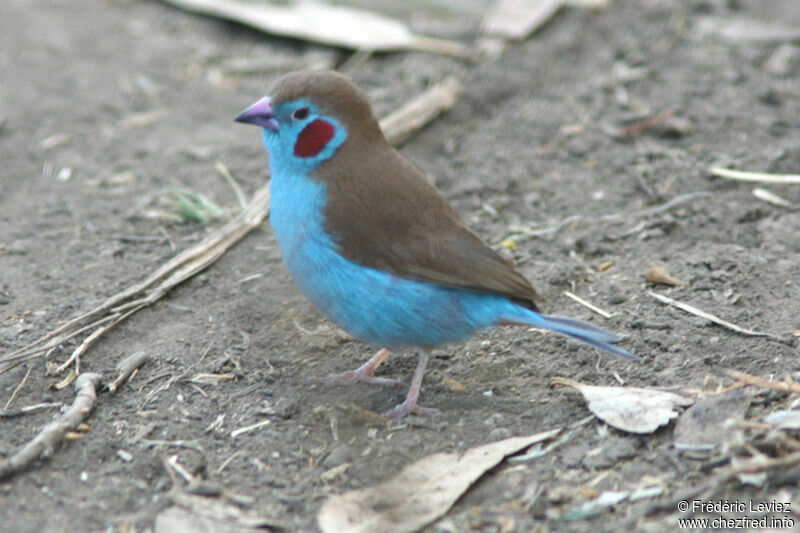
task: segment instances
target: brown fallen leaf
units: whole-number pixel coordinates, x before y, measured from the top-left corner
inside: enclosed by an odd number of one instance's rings
[[[650,268],[645,277],[646,281],[655,284],[659,284],[677,287],[680,286],[689,286],[686,282],[681,281],[671,276],[663,265],[655,265]]]
[[[379,485],[356,490],[329,498],[323,505],[317,518],[320,529],[325,533],[337,533],[345,531],[349,533],[401,533],[415,531],[444,515],[460,496],[487,471],[495,466],[507,456],[558,434],[559,428],[528,436],[511,438],[476,447],[461,453],[438,453],[423,458],[408,466],[395,477]]]
[[[672,393],[649,389],[630,387],[616,387],[594,386],[559,377],[551,380],[552,383],[568,386],[577,389],[587,401],[589,410],[599,418],[611,426],[626,432],[641,434],[651,433],[679,415],[676,408],[693,404],[692,399]]]

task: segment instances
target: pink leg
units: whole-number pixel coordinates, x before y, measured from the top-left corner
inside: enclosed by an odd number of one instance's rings
[[[387,349],[382,349],[364,364],[355,370],[336,375],[318,378],[310,378],[303,381],[303,384],[311,384],[315,383],[324,384],[348,385],[360,382],[366,383],[383,385],[400,386],[404,385],[402,382],[388,378],[375,377],[371,376],[381,363],[391,352]]]
[[[419,360],[410,385],[405,401],[382,415],[386,419],[402,418],[411,413],[422,415],[428,415],[437,414],[439,411],[435,409],[427,408],[417,405],[421,385],[426,365],[429,358],[429,352],[426,350],[419,350]]]

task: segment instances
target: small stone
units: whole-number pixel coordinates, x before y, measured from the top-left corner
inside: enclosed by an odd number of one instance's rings
[[[127,462],[131,462],[133,459],[133,455],[129,452],[125,450],[119,449],[121,450],[117,450],[116,454],[122,461]]]

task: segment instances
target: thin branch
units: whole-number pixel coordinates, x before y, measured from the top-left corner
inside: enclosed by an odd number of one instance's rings
[[[4,409],[7,410],[18,394],[27,381],[34,365],[30,365],[27,370],[25,375],[21,381],[13,391],[11,396],[6,403]]]
[[[714,176],[737,181],[763,183],[778,184],[791,184],[795,185],[800,184],[800,175],[774,174],[735,170],[721,167],[710,167],[709,172]]]
[[[653,292],[648,290],[648,294],[662,302],[671,305],[696,316],[700,317],[731,330],[744,335],[753,336],[766,337],[786,343],[786,340],[778,336],[768,333],[747,329],[727,321],[693,306]]]
[[[119,361],[116,368],[120,373],[118,377],[111,383],[108,386],[109,391],[113,393],[116,392],[117,388],[123,383],[148,360],[149,354],[144,351],[139,351],[130,355]]]
[[[88,415],[92,410],[96,402],[96,387],[102,377],[95,373],[85,373],[78,377],[75,383],[77,393],[73,403],[59,418],[45,426],[35,438],[27,443],[9,458],[0,461],[0,480],[25,468],[38,458],[49,456],[68,431],[74,430]]]
[[[242,211],[246,210],[247,204],[247,200],[245,195],[241,188],[235,180],[229,170],[222,162],[218,161],[215,165],[216,170],[221,174],[233,191]]]
[[[444,112],[453,107],[462,92],[462,86],[458,79],[450,77],[429,89],[380,121],[380,125],[390,143],[397,145],[401,144],[407,140],[423,127]]]
[[[0,409],[0,418],[12,418],[37,412],[42,410],[59,407],[63,404],[57,402],[45,402],[26,406],[16,409]]]
[[[729,369],[724,373],[728,376],[738,380],[748,385],[784,392],[800,393],[800,384],[791,382],[779,381],[772,381],[740,371],[732,369]]]
[[[608,319],[612,317],[613,315],[589,302],[569,291],[565,291],[563,294],[569,298],[586,307],[596,313]]]

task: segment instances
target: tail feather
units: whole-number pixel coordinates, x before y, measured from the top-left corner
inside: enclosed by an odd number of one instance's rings
[[[633,359],[639,359],[637,356],[622,348],[613,345],[623,340],[621,336],[611,333],[589,323],[575,319],[566,318],[549,315],[537,315],[537,320],[531,321],[532,325],[549,329],[558,334],[568,337],[621,356]]]

